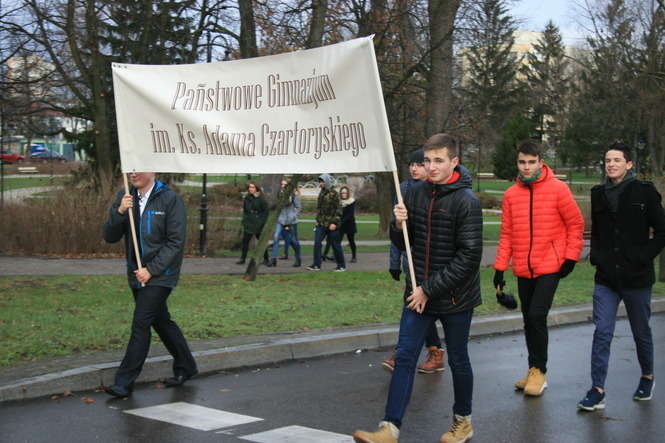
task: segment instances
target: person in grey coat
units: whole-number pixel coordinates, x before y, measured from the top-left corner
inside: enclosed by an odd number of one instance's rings
[[[155,174],[150,171],[130,174],[132,185],[129,195],[122,191],[118,192],[103,228],[104,240],[112,244],[125,239],[128,280],[135,302],[130,338],[125,355],[116,373],[114,385],[104,388],[107,393],[116,397],[126,397],[131,395],[135,382],[141,371],[150,347],[151,327],[155,329],[165,346],[173,357],[173,377],[164,382],[167,387],[179,386],[198,373],[196,362],[178,325],[171,319],[167,305],[167,298],[177,284],[183,259],[186,231],[186,210],[182,199],[165,184],[155,179]],[[129,211],[134,211],[141,266],[140,268],[132,244]]]
[[[285,258],[288,258],[288,251],[289,245],[293,246],[296,256],[293,267],[301,267],[301,253],[300,244],[297,235],[297,229],[298,217],[302,210],[302,205],[295,192],[290,195],[288,204],[281,210],[277,220],[274,236],[270,262],[268,266],[272,267],[276,266],[279,249],[279,242],[280,238],[284,238],[285,246]],[[288,184],[288,180],[282,180],[280,194],[284,192]]]

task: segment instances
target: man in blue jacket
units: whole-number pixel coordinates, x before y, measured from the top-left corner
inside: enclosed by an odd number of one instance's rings
[[[139,375],[148,353],[151,335],[150,328],[153,327],[174,359],[173,366],[174,377],[164,382],[167,387],[179,386],[198,373],[197,366],[186,341],[178,325],[171,319],[166,302],[169,295],[176,285],[180,275],[186,232],[186,210],[182,199],[166,185],[155,179],[155,174],[150,171],[130,174],[132,185],[129,195],[122,191],[118,193],[103,229],[104,240],[112,244],[125,238],[128,281],[134,297],[135,305],[130,338],[125,355],[115,377],[115,384],[104,389],[107,393],[116,397],[126,397],[131,395],[135,381]],[[129,211],[134,211],[139,249],[142,265],[139,269],[131,240]]]
[[[630,148],[622,143],[615,143],[608,148],[604,159],[607,178],[605,183],[591,189],[591,203],[592,219],[590,261],[596,268],[593,298],[593,320],[596,328],[593,337],[591,361],[591,371],[592,387],[578,404],[578,408],[589,411],[605,408],[605,380],[607,376],[611,342],[613,337],[618,306],[623,299],[635,343],[641,374],[633,399],[637,401],[651,400],[655,384],[653,368],[654,362],[653,340],[649,322],[651,311],[651,292],[655,279],[653,260],[665,247],[665,216],[660,195],[652,183],[638,180],[634,172]]]

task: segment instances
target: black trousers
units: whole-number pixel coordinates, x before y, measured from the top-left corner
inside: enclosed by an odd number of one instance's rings
[[[559,281],[558,274],[546,274],[533,279],[518,277],[518,289],[524,324],[524,330],[528,354],[529,368],[536,367],[546,374],[548,355],[548,335],[547,318]]]
[[[182,375],[191,376],[197,372],[197,366],[186,341],[178,325],[171,319],[166,302],[172,288],[156,286],[147,286],[140,289],[132,289],[135,301],[135,307],[131,329],[131,335],[124,357],[115,377],[115,384],[127,388],[131,388],[141,371],[149,350],[151,337],[151,326],[156,331],[165,346],[174,359],[173,366],[174,376]]]
[[[261,233],[257,234],[247,233],[243,233],[241,259],[245,260],[247,256],[250,242],[252,237],[256,237],[258,241]],[[268,261],[268,254],[267,247],[263,254],[264,256],[264,260]]]

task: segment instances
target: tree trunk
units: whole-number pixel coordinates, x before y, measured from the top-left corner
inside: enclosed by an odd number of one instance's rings
[[[256,36],[256,30],[252,0],[239,0],[240,22],[240,38],[239,42],[241,58],[250,58],[257,57],[258,55]]]
[[[428,4],[430,39],[430,69],[428,75],[428,79],[426,99],[427,118],[426,123],[426,137],[439,132],[445,132],[451,111],[453,71],[454,62],[453,53],[453,41],[452,34],[456,15],[460,4],[460,0],[429,0]]]
[[[306,45],[307,48],[313,48],[322,46],[323,40],[323,36],[325,29],[325,20],[328,9],[328,0],[312,0],[312,13],[309,33]]]
[[[249,260],[243,279],[249,281],[254,281],[258,272],[259,266],[261,265],[263,253],[267,249],[269,241],[272,236],[273,228],[276,224],[277,219],[281,211],[289,202],[291,196],[298,185],[300,179],[300,175],[294,175],[282,194],[279,195],[279,187],[278,185],[275,197],[280,196],[274,204],[270,204],[271,209],[263,229]],[[272,201],[276,201],[273,197]]]
[[[388,232],[390,223],[393,215],[392,211],[395,186],[392,172],[379,172],[375,174],[375,184],[377,192],[377,199],[379,203],[377,206],[379,214],[379,225],[377,235],[379,237],[385,236]]]
[[[86,30],[87,44],[91,54],[91,63],[90,70],[92,82],[91,88],[94,111],[95,145],[98,173],[102,195],[109,195],[113,181],[113,162],[111,154],[111,127],[109,119],[109,107],[108,103],[110,99],[106,95],[107,89],[103,83],[103,79],[107,78],[106,71],[110,66],[99,51],[99,23],[96,11],[96,2],[91,0],[87,3],[86,16]]]

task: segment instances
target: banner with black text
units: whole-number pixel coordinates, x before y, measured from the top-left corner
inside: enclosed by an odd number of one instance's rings
[[[394,171],[396,167],[371,36],[319,48],[243,60],[187,65],[149,65],[113,64],[113,77],[122,171],[197,173],[297,173]]]

